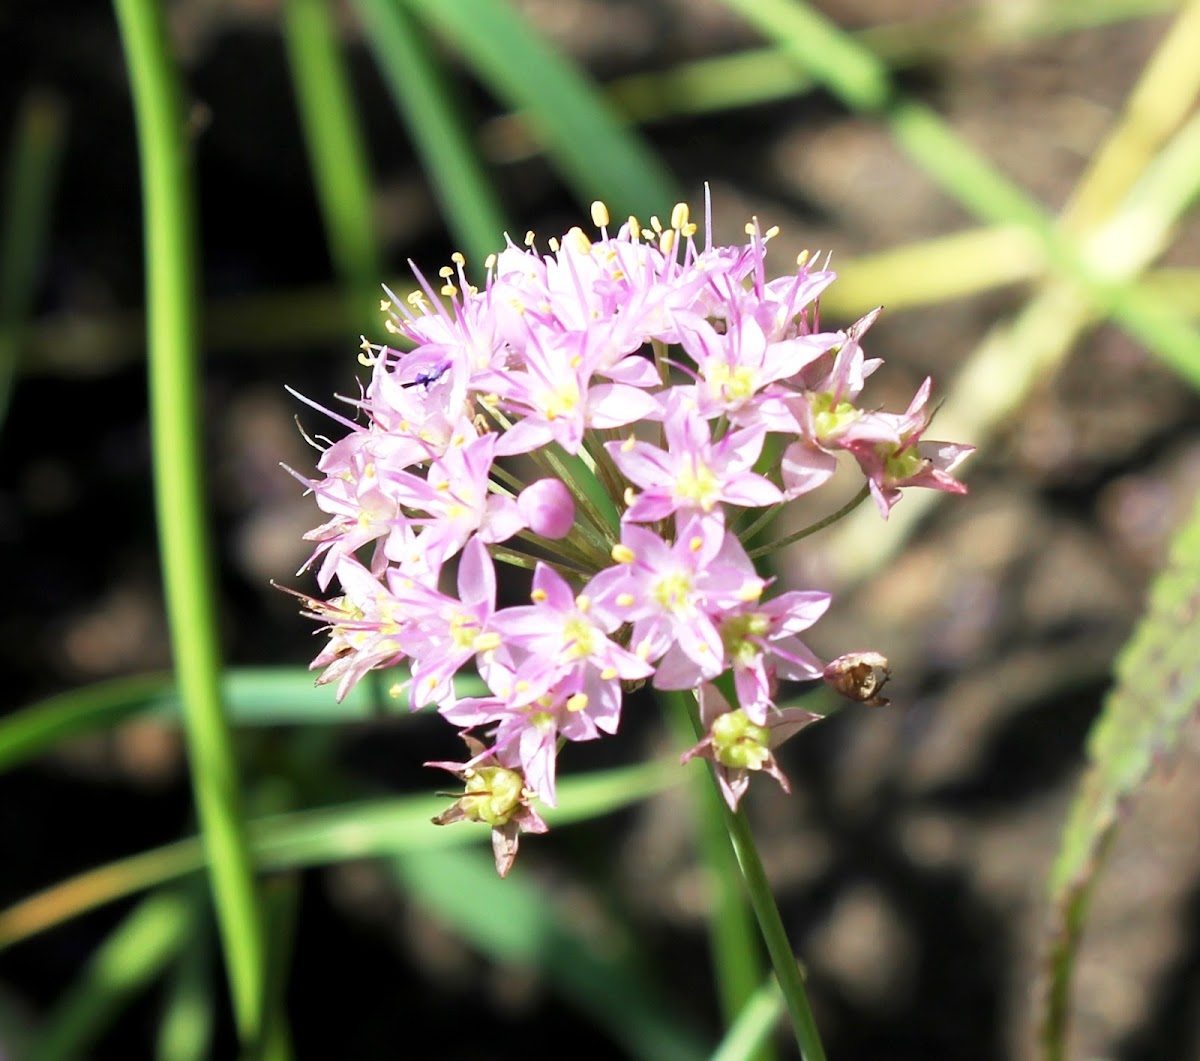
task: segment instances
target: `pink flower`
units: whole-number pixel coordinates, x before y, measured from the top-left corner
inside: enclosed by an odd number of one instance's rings
[[[825,592],[791,591],[765,602],[756,602],[726,613],[720,627],[727,656],[733,669],[735,686],[740,706],[755,723],[764,725],[778,679],[800,681],[817,679],[823,676],[824,666],[796,635],[810,626],[827,610],[831,597]]]
[[[791,788],[772,751],[805,726],[824,717],[799,708],[773,708],[764,722],[754,722],[744,709],[734,710],[722,694],[712,685],[706,683],[700,687],[698,694],[701,721],[708,733],[700,742],[681,756],[682,764],[697,756],[712,760],[721,791],[731,809],[735,812],[749,785],[751,774],[760,771],[773,777],[787,793]]]
[[[926,410],[932,382],[927,377],[903,415],[872,413],[873,420],[888,425],[897,441],[851,440],[845,446],[856,458],[868,480],[872,494],[884,519],[901,496],[902,488],[913,486],[960,494],[966,493],[967,487],[949,473],[974,450],[973,446],[945,442],[923,441],[922,436],[932,417]]]
[[[460,776],[466,790],[438,822],[468,819],[490,823],[501,874],[512,864],[520,831],[545,831],[530,802],[536,795],[554,804],[559,749],[618,731],[625,692],[649,680],[656,689],[697,690],[709,736],[688,754],[713,757],[733,806],[754,769],[780,775],[771,749],[814,716],[774,706],[780,682],[824,680],[858,701],[879,704],[887,665],[877,653],[855,653],[824,666],[800,638],[830,604],[826,593],[791,590],[763,599],[772,581],[757,571],[739,536],[760,538],[783,504],[826,483],[844,451],[854,456],[884,517],[909,485],[963,493],[952,472],[971,447],[923,439],[930,421],[928,380],[901,415],[862,404],[867,380],[880,365],[862,347],[877,310],[842,331],[823,330],[818,301],[835,274],[803,253],[785,275],[769,280],[766,257],[776,231],[751,223],[741,245],[715,246],[708,223],[703,242],[685,204],[644,227],[633,217],[611,230],[606,208],[594,203],[595,239],[573,227],[541,253],[531,235],[488,259],[474,284],[461,254],[439,273],[439,287],[414,269],[418,291],[385,304],[388,331],[414,344],[410,351],[363,343],[360,362],[371,375],[346,402],[353,420],[301,398],[346,431],[341,440],[309,439],[321,451],[313,479],[292,472],[314,496],[324,522],[306,534],[323,601],[300,594],[306,615],[325,624],[326,643],[311,665],[343,695],[369,671],[400,665],[413,708],[433,705],[450,724],[482,732],[488,746],[471,737],[469,762],[435,764]],[[497,608],[496,560],[532,581],[529,604]],[[455,677],[472,666],[488,688],[484,696],[456,699]],[[739,703],[731,709],[711,683],[731,683]]]
[[[765,585],[736,541],[728,536],[722,520],[692,517],[685,522],[672,546],[648,530],[628,523],[622,527],[622,542],[612,551],[618,565],[598,574],[587,587],[598,605],[606,608],[631,625],[630,643],[641,658],[657,662],[653,685],[667,689],[694,688],[699,681],[714,678],[728,666],[718,623],[725,610],[759,598]]]
[[[517,667],[513,685],[519,703],[530,703],[568,677],[578,682],[578,690],[587,696],[587,709],[599,728],[610,733],[617,731],[621,699],[620,681],[646,678],[655,669],[641,658],[622,648],[606,636],[619,625],[619,618],[611,610],[594,606],[587,593],[574,594],[566,581],[550,567],[539,563],[535,570],[531,605],[503,609],[493,616],[493,627],[510,647],[526,654]]]
[[[493,852],[498,875],[505,877],[515,861],[521,833],[546,833],[549,827],[531,804],[535,794],[526,788],[523,775],[512,759],[495,749],[489,749],[470,736],[463,737],[473,757],[466,762],[434,761],[424,765],[450,771],[464,783],[464,792],[447,810],[432,819],[434,825],[445,825],[460,821],[479,821],[491,826]]]
[[[623,443],[609,442],[605,447],[624,475],[644,489],[628,507],[624,518],[635,523],[662,520],[680,510],[711,513],[722,503],[758,508],[784,500],[780,488],[751,470],[761,451],[767,430],[761,425],[734,430],[714,443],[709,425],[682,393],[672,392],[663,413],[667,451],[631,437]]]

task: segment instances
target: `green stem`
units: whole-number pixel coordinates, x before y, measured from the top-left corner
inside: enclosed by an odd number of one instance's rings
[[[691,776],[690,793],[693,805],[697,846],[709,872],[711,891],[709,933],[713,968],[724,1024],[731,1028],[759,990],[763,976],[762,961],[745,895],[740,885],[739,870],[721,816],[722,799],[717,788],[697,772]],[[696,720],[695,697],[683,692],[661,693],[672,727],[681,746],[692,743]],[[767,1061],[774,1056],[769,1046],[764,1044],[745,1056]]]
[[[172,65],[164,5],[136,0],[113,0],[130,75],[140,149],[147,292],[148,360],[156,506],[168,623],[180,691],[193,788],[225,954],[235,1016],[240,1036],[247,1045],[257,1042],[263,1022],[265,946],[253,870],[242,813],[233,742],[220,691],[221,660],[218,646],[211,555],[204,515],[197,354],[198,316],[195,268],[195,227],[190,162],[176,73]]]
[[[803,1061],[825,1061],[825,1054],[807,996],[802,975],[790,943],[749,827],[743,811],[733,812],[722,798],[717,801],[747,892],[790,1016],[796,1041]],[[705,734],[697,712],[688,711],[696,736],[702,738]],[[714,767],[708,771],[713,788],[719,791]]]
[[[748,551],[749,558],[754,559],[792,544],[829,526],[843,518],[859,506],[870,494],[869,486],[864,486],[851,500],[829,516],[783,538],[755,548]],[[743,535],[747,537],[760,527],[757,521]]]

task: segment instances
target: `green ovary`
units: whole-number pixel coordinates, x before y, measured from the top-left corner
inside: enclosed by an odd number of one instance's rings
[[[480,768],[466,780],[466,791],[460,802],[460,807],[468,818],[495,826],[505,825],[520,807],[523,788],[523,777],[515,771],[500,767]]]
[[[598,647],[600,636],[596,627],[584,618],[576,616],[569,619],[563,625],[563,647],[562,655],[565,660],[577,660],[592,656]]]
[[[751,666],[760,653],[760,648],[754,639],[762,638],[769,632],[770,620],[764,613],[751,612],[735,616],[722,625],[721,636],[728,657],[737,668]]]
[[[884,464],[885,476],[887,482],[902,482],[911,478],[920,472],[924,464],[924,460],[918,452],[914,445],[885,456]]]
[[[718,362],[709,369],[706,375],[706,379],[711,389],[720,394],[726,401],[742,401],[751,397],[755,392],[756,377],[753,370],[744,366],[733,368],[723,362]]]
[[[849,402],[843,401],[835,404],[832,395],[826,392],[810,395],[810,406],[812,410],[815,429],[818,440],[824,440],[836,434],[858,418],[859,410]]]
[[[677,572],[655,581],[652,592],[652,598],[665,610],[678,613],[690,610],[690,598],[692,590],[692,581],[690,575],[684,572]]]
[[[750,721],[741,709],[718,716],[714,721],[711,730],[713,754],[718,763],[729,768],[759,770],[770,756],[768,728]]]
[[[677,498],[697,504],[706,511],[710,511],[719,499],[719,483],[707,465],[693,463],[691,467],[681,470],[675,482],[674,493]]]
[[[579,402],[579,393],[577,387],[569,385],[544,393],[541,397],[541,411],[547,420],[552,421],[564,416],[569,416],[573,414]]]
[[[457,614],[452,618],[450,625],[450,634],[455,647],[461,650],[476,650],[476,639],[480,632],[480,625],[473,615]]]

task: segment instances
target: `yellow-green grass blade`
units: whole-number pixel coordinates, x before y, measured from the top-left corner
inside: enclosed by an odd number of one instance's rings
[[[29,1055],[30,1061],[66,1061],[87,1056],[91,1047],[126,1003],[155,981],[173,957],[185,947],[194,928],[193,906],[184,891],[164,890],[145,898],[101,944],[68,990],[47,1015],[44,1032],[35,1042]]]
[[[466,825],[434,827],[430,819],[446,809],[447,799],[436,794],[371,800],[255,819],[247,823],[251,850],[257,870],[284,870],[356,859],[488,842],[488,829]],[[205,865],[204,850],[196,836],[97,867],[52,886],[0,912],[0,950],[99,906],[202,870]],[[606,814],[666,789],[682,778],[676,762],[652,762],[641,765],[563,779],[558,786],[559,806],[542,814],[553,827]]]

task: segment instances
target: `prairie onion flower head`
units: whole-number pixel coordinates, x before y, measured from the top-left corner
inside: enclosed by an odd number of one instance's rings
[[[877,704],[887,662],[875,652],[821,662],[799,637],[829,607],[828,593],[779,591],[755,567],[763,530],[785,505],[829,480],[843,454],[860,468],[883,518],[910,486],[965,493],[951,472],[971,447],[928,440],[930,382],[926,379],[904,413],[885,413],[859,401],[867,379],[880,366],[861,346],[877,310],[844,330],[822,330],[817,300],[836,275],[805,253],[782,278],[767,280],[766,253],[775,232],[749,223],[744,245],[718,246],[701,239],[685,205],[644,227],[632,216],[613,232],[603,204],[592,207],[596,236],[575,227],[541,253],[532,234],[489,258],[477,286],[457,253],[434,285],[413,267],[419,288],[403,300],[390,292],[382,307],[398,346],[363,344],[360,361],[370,374],[348,416],[314,405],[346,430],[338,441],[321,440],[317,478],[295,474],[314,494],[326,521],[306,535],[323,601],[304,596],[307,614],[325,624],[330,639],[313,664],[343,697],[369,670],[405,666],[393,689],[416,708],[432,705],[454,725],[480,733],[465,764],[433,764],[457,772],[467,791],[438,822],[472,818],[492,825],[502,872],[512,863],[519,831],[545,831],[529,800],[555,805],[557,756],[564,744],[616,733],[627,693],[638,685],[695,692],[709,735],[687,754],[712,758],[735,807],[752,772],[767,772],[786,785],[771,749],[815,715],[776,706],[781,682],[823,680],[850,697]],[[497,607],[497,561],[526,571],[529,603]],[[458,699],[454,678],[466,667],[478,672],[488,695]]]

